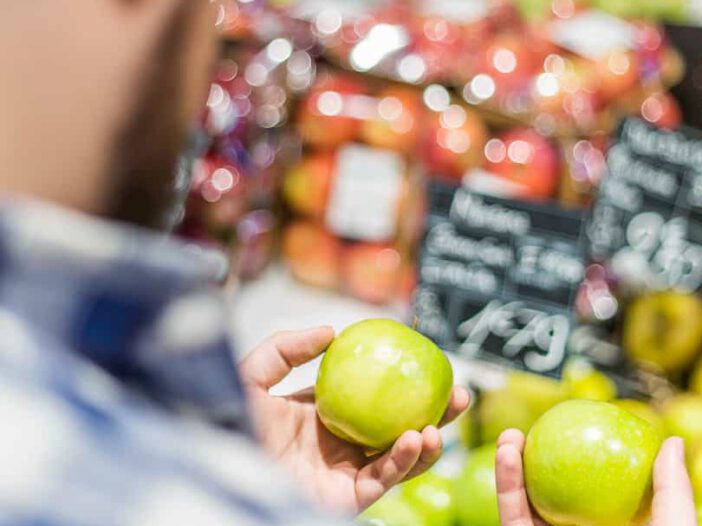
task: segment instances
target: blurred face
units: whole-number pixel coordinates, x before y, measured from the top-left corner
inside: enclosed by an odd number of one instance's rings
[[[108,165],[108,180],[109,188],[106,215],[115,219],[155,228],[162,226],[163,220],[175,197],[173,192],[175,167],[179,155],[188,144],[189,133],[193,128],[205,98],[211,72],[216,56],[215,18],[218,4],[209,0],[179,0],[179,4],[166,23],[142,69],[142,73],[134,86],[136,94],[124,124],[115,134]]]

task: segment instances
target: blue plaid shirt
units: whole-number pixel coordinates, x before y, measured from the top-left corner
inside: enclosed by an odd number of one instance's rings
[[[228,332],[229,320],[225,300],[209,285],[221,275],[220,262],[158,235],[119,226],[48,206],[24,203],[0,205],[0,525],[82,526],[267,525],[330,525],[333,521],[317,518],[300,499],[251,438],[242,387],[238,378]]]

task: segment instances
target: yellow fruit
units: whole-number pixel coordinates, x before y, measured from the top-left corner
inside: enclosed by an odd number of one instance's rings
[[[523,398],[509,390],[503,389],[488,391],[482,394],[479,403],[479,414],[478,418],[480,433],[481,443],[494,445],[500,434],[507,429],[514,428],[526,433],[538,416],[533,415],[528,405]]]
[[[563,383],[567,390],[569,397],[573,399],[584,399],[598,401],[609,401],[617,397],[617,388],[615,383],[603,373],[595,369],[589,363],[582,361],[572,361],[566,365],[563,375]]]
[[[640,297],[631,304],[627,312],[623,328],[623,342],[625,351],[635,361],[654,369],[661,369],[668,373],[680,372],[693,363],[702,346],[702,301],[695,295],[669,291],[655,293]]]
[[[510,374],[507,381],[507,390],[520,396],[528,406],[532,414],[536,418],[552,407],[563,401],[567,398],[567,390],[562,384],[555,380],[535,374],[515,371]]]
[[[702,396],[687,393],[674,396],[667,401],[662,408],[661,414],[667,434],[671,436],[678,436],[684,439],[688,453],[689,454],[698,442],[702,442]]]

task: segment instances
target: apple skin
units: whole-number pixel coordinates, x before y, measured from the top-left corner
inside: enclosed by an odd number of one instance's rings
[[[639,363],[670,373],[682,372],[693,363],[702,347],[702,326],[699,322],[702,317],[702,301],[696,295],[670,291],[663,291],[642,296],[636,299],[628,308],[623,325],[623,345],[630,358]]]
[[[362,122],[360,130],[360,138],[367,144],[381,148],[407,153],[413,151],[416,147],[420,130],[422,125],[422,109],[421,100],[413,90],[398,88],[389,88],[377,94],[378,107],[375,117]]]
[[[686,393],[674,396],[667,400],[661,409],[661,413],[666,431],[670,436],[678,436],[684,439],[687,449],[691,449],[702,442],[702,396]]]
[[[299,221],[289,225],[283,233],[282,248],[283,257],[288,267],[295,278],[304,283],[314,286],[332,289],[338,288],[340,281],[340,272],[342,248],[339,240],[322,228],[311,222]]]
[[[423,516],[424,524],[434,526],[453,526],[455,521],[455,507],[452,481],[432,471],[428,471],[422,475],[402,485],[401,491],[406,500]]]
[[[396,321],[384,319],[374,319],[359,322],[350,326],[340,333],[327,349],[321,364],[316,385],[317,412],[323,424],[335,435],[347,441],[361,445],[372,450],[382,451],[391,446],[402,433],[409,430],[420,431],[429,425],[437,425],[447,408],[453,384],[453,372],[449,360],[432,341],[410,328]]]
[[[402,264],[402,258],[399,252],[391,245],[387,244],[363,243],[354,243],[345,247],[342,258],[342,276],[345,290],[351,295],[363,301],[373,304],[382,304],[390,302],[398,293],[400,275]]]
[[[334,177],[335,159],[334,154],[323,152],[306,157],[286,173],[283,182],[283,195],[287,204],[295,213],[316,219],[322,219],[326,211]]]
[[[359,516],[358,526],[424,526],[427,524],[418,510],[398,492],[391,492],[384,496],[372,505]]]
[[[538,513],[549,523],[576,526],[626,526],[643,524],[650,514],[652,467],[663,438],[650,423],[609,403],[586,400],[572,400],[561,403],[544,414],[531,429],[527,437],[524,454],[525,483],[530,502]]]
[[[665,428],[662,417],[660,415],[652,406],[642,401],[630,399],[620,399],[612,401],[613,404],[622,409],[626,410],[647,421],[657,429],[661,435],[665,435]]]
[[[364,95],[368,92],[365,84],[352,77],[341,75],[330,75],[320,79],[310,90],[306,98],[301,104],[298,122],[298,129],[304,141],[309,144],[321,148],[334,148],[355,139],[359,135],[360,121],[356,118],[345,114],[343,110],[347,97],[355,95]],[[323,106],[324,97],[328,97],[331,92],[335,101],[340,100],[342,109],[336,114],[330,115],[321,113],[320,106]],[[335,107],[335,111],[340,109]]]
[[[688,390],[698,395],[702,395],[702,360],[698,360],[695,365],[689,380],[688,386]]]
[[[525,433],[529,430],[538,415],[533,414],[525,400],[517,393],[504,388],[485,392],[481,395],[478,406],[478,419],[481,442],[485,444],[495,444],[497,439],[502,432],[510,428],[518,429]]]
[[[552,197],[556,190],[559,178],[559,156],[553,144],[535,131],[530,129],[514,129],[497,138],[495,144],[501,144],[500,148],[494,148],[498,153],[490,154],[494,142],[490,141],[486,146],[486,163],[485,167],[489,172],[515,186],[515,198],[540,200]]]
[[[497,502],[497,495],[495,477],[495,464],[496,446],[491,444],[472,450],[469,454],[468,460],[461,474],[455,482],[455,498],[457,505],[458,526],[500,526]]]
[[[587,362],[572,361],[566,365],[563,375],[563,383],[568,392],[569,398],[601,401],[605,402],[613,400],[617,395],[617,388],[615,383],[607,376],[603,372],[598,371]]]
[[[421,145],[420,154],[423,163],[432,174],[451,180],[460,181],[467,170],[484,162],[483,149],[488,137],[488,131],[481,116],[477,112],[463,106],[453,105],[443,112],[431,112],[427,117]]]

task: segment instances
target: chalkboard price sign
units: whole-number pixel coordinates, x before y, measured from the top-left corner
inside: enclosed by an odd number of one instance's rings
[[[482,194],[464,188],[435,183],[430,186],[430,207],[419,265],[419,286],[414,298],[414,308],[419,330],[435,340],[448,350],[470,357],[477,357],[557,378],[567,357],[567,345],[572,325],[572,305],[575,292],[583,277],[585,267],[583,237],[585,221],[583,214],[562,209],[556,206],[512,201]]]
[[[594,260],[610,260],[613,268],[626,282],[655,289],[676,288],[689,291],[696,291],[702,289],[702,135],[697,131],[686,129],[674,132],[657,129],[636,118],[623,122],[618,143],[610,150],[608,157],[608,174],[601,186],[600,193],[587,231],[590,242],[590,253]]]

